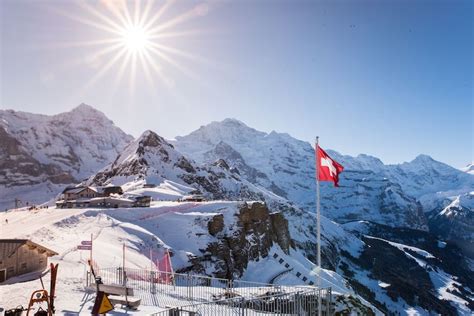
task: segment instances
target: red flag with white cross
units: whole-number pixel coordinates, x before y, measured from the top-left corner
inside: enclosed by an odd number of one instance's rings
[[[318,178],[319,181],[332,181],[335,187],[338,187],[339,175],[344,169],[343,166],[334,160],[318,145],[316,151],[316,159],[317,163],[316,163]]]

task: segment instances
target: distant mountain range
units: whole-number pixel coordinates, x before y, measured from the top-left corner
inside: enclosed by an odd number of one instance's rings
[[[254,129],[235,119],[228,119],[203,126],[188,135],[168,141],[152,131],[146,131],[135,140],[113,124],[104,114],[83,103],[69,112],[51,116],[4,110],[0,110],[0,208],[13,208],[17,197],[20,205],[48,202],[67,185],[81,183],[95,185],[121,184],[126,193],[144,192],[158,199],[177,199],[187,194],[201,194],[210,199],[264,201],[271,212],[280,212],[288,222],[288,232],[291,236],[291,248],[296,249],[314,262],[315,252],[314,210],[315,206],[314,150],[309,143],[296,139],[285,133],[265,133]],[[473,215],[474,177],[471,167],[461,171],[422,154],[410,162],[396,165],[385,165],[378,158],[362,154],[354,158],[328,149],[330,155],[344,166],[339,189],[323,182],[321,199],[323,215],[333,221],[323,218],[323,265],[346,278],[355,291],[382,311],[403,310],[402,306],[420,306],[424,310],[447,314],[474,308],[474,279],[469,273],[474,267],[474,228]],[[457,283],[435,283],[439,271],[457,279]],[[258,261],[257,257],[244,257],[235,252],[233,262]],[[413,270],[424,277],[423,281],[411,283]],[[428,251],[431,257],[421,258],[423,265],[415,258],[423,251]],[[392,284],[390,288],[381,291],[378,282]],[[232,268],[221,262],[221,272]],[[396,277],[390,271],[399,264]],[[452,303],[442,309],[444,299]],[[453,298],[443,292],[448,288]],[[198,269],[194,263],[189,269]],[[422,303],[417,297],[425,297]]]
[[[329,184],[322,184],[322,212],[328,217],[340,222],[347,222],[357,220],[368,220],[392,226],[427,229],[427,219],[424,213],[436,208],[438,201],[468,192],[474,188],[474,177],[424,155],[419,156],[411,162],[397,165],[385,165],[377,158],[365,154],[354,157],[342,155],[335,151],[327,150],[330,155],[345,166],[340,182],[341,188],[334,188]],[[309,143],[298,140],[285,133],[272,132],[268,134],[254,129],[235,119],[227,119],[221,122],[213,122],[183,137],[177,137],[173,143],[178,150],[199,162],[206,163],[222,158],[231,166],[241,171],[242,177],[255,184],[262,186],[294,203],[300,207],[312,212],[315,207],[314,150]]]

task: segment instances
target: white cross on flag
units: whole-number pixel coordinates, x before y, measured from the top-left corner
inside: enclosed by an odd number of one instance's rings
[[[319,181],[332,181],[336,187],[338,187],[339,175],[343,170],[343,166],[331,158],[324,150],[317,146],[316,155],[317,167],[318,173],[318,177]]]

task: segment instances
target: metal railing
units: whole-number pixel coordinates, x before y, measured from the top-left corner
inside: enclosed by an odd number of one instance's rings
[[[322,298],[321,315],[327,316],[332,315],[331,308],[331,294],[330,290],[323,290],[314,289],[310,290],[276,294],[251,298],[246,298],[242,297],[210,302],[175,307],[152,314],[154,316],[194,316],[201,315],[205,316],[224,315],[294,315],[303,316],[318,315],[318,295],[324,294]]]
[[[199,275],[161,272],[156,270],[112,268],[104,268],[96,270],[96,275],[100,276],[103,283],[109,285],[121,285],[133,289],[134,295],[142,300],[142,304],[150,306],[172,307],[167,315],[222,315],[218,312],[221,308],[223,315],[231,315],[223,310],[235,311],[258,310],[262,314],[266,309],[261,310],[255,307],[257,303],[263,308],[268,305],[273,306],[273,310],[282,310],[283,306],[289,307],[289,302],[300,296],[298,304],[308,307],[310,302],[317,304],[317,299],[320,295],[327,306],[321,310],[329,311],[331,299],[331,288],[325,288],[319,289],[312,286],[286,286],[238,280],[230,280]],[[204,314],[195,312],[186,314],[186,310],[182,310],[180,314],[172,314],[173,310],[184,305],[195,306],[205,304],[200,307],[210,312]],[[94,285],[88,280],[86,286]],[[281,315],[294,315],[290,313],[281,313]],[[310,313],[304,313],[300,315],[314,315]],[[240,313],[236,315],[254,315]],[[305,309],[313,311],[314,307]],[[213,314],[212,309],[218,310]]]

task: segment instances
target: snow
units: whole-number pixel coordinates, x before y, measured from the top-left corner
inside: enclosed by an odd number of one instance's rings
[[[0,238],[28,238],[59,253],[60,254],[49,259],[54,263],[59,263],[57,308],[63,312],[83,312],[91,308],[93,294],[84,293],[84,279],[89,252],[76,249],[81,240],[89,240],[92,233],[94,259],[100,267],[121,267],[123,243],[126,247],[126,267],[146,269],[151,265],[148,255],[150,248],[171,248],[174,255],[172,259],[175,269],[188,265],[188,256],[199,254],[201,248],[205,248],[213,238],[207,231],[207,219],[217,214],[224,214],[225,226],[231,228],[236,219],[234,215],[240,202],[218,201],[199,203],[155,202],[151,208],[115,209],[57,209],[53,208],[30,211],[26,210],[12,211],[0,213],[0,221],[1,225]],[[3,307],[11,308],[20,304],[25,305],[31,292],[40,286],[39,280],[4,285],[0,288],[2,298],[8,303]],[[145,305],[138,313],[148,311]],[[269,266],[277,266],[276,262],[269,262]],[[44,281],[48,282],[49,274],[44,277]],[[9,220],[7,225],[5,219]],[[305,258],[300,254],[300,258]]]
[[[394,242],[389,241],[384,239],[370,236],[365,236],[368,238],[381,240],[386,242],[402,251],[408,250],[414,252],[423,257],[428,259],[433,258],[435,258],[432,254],[422,249],[415,247],[409,246],[402,244]],[[408,256],[410,256],[416,260],[418,260],[416,258],[410,255]]]
[[[447,244],[447,243],[442,241],[438,241],[438,244],[437,244],[439,248],[445,248]]]
[[[358,269],[354,269],[355,276],[354,279],[361,283],[371,290],[375,295],[376,300],[381,303],[385,305],[390,312],[394,313],[398,313],[402,315],[408,314],[408,311],[412,311],[413,315],[430,315],[427,311],[418,306],[410,306],[405,300],[400,297],[398,297],[396,301],[392,300],[387,293],[387,289],[390,285],[381,281],[372,279],[371,274],[367,271]]]

